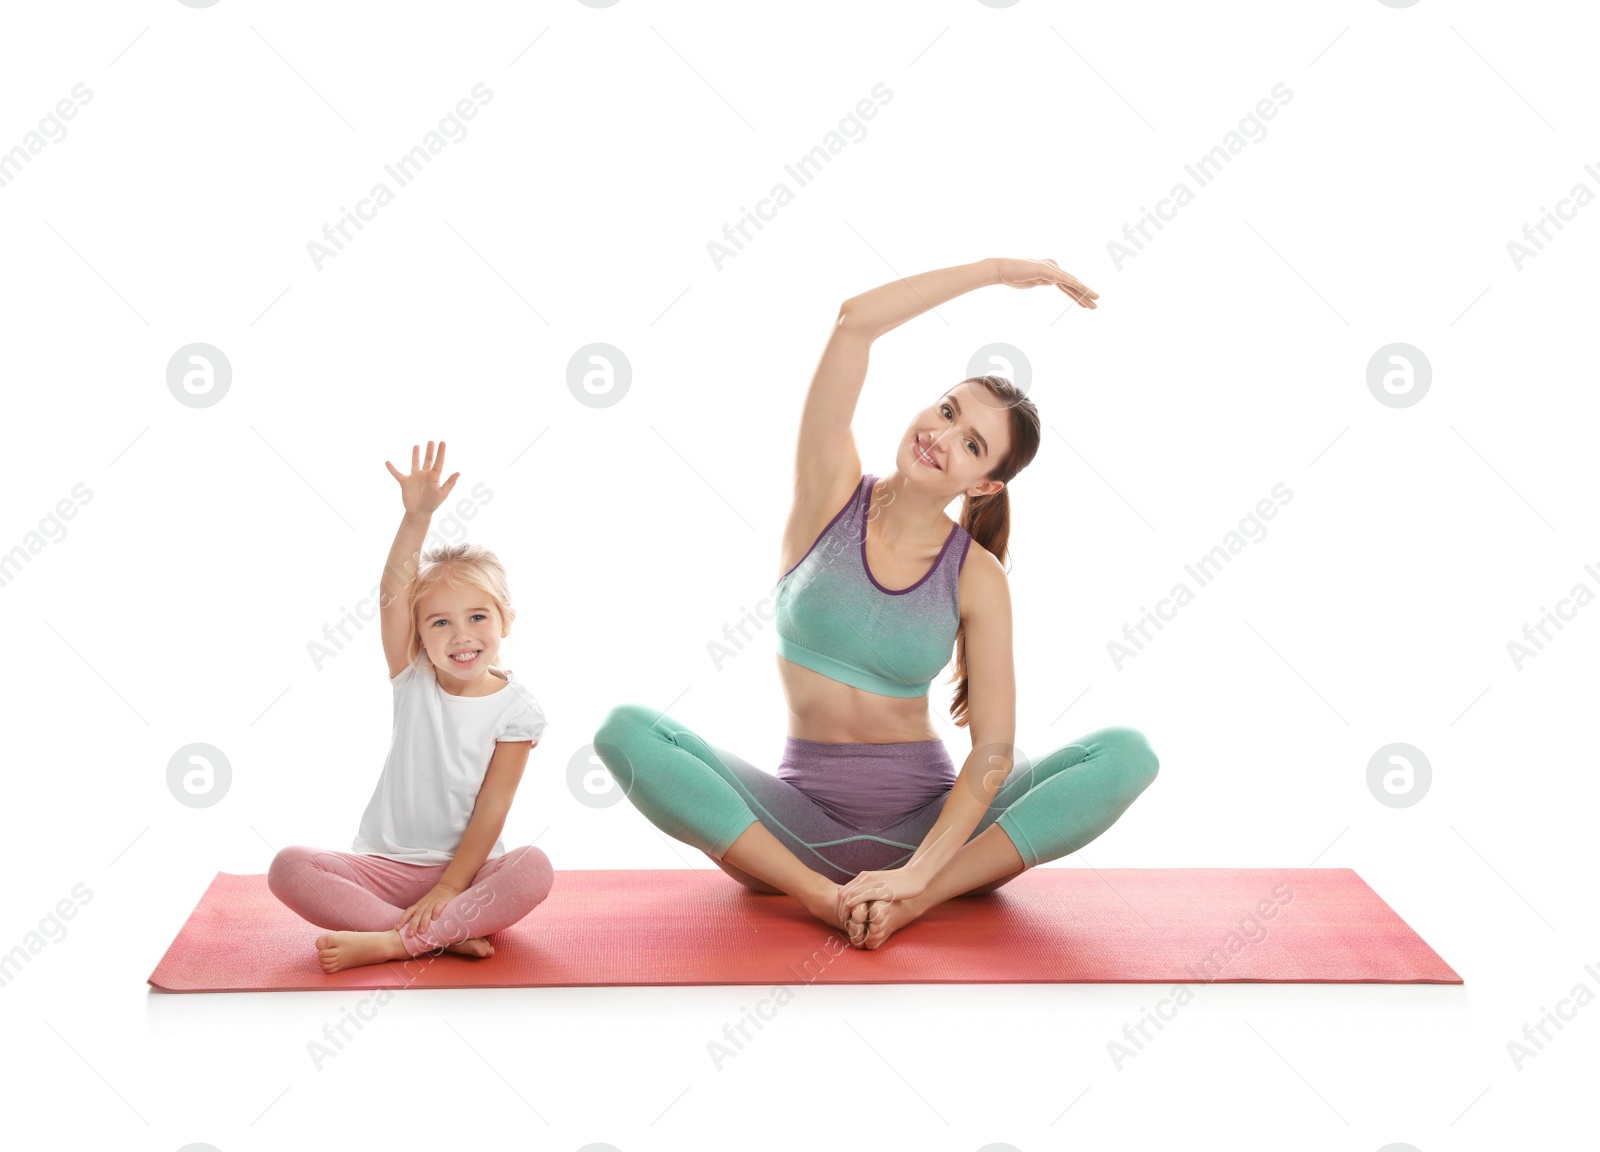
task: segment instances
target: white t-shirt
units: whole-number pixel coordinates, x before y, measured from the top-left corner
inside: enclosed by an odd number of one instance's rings
[[[497,741],[536,741],[547,726],[543,710],[528,689],[507,672],[504,686],[488,696],[460,697],[443,692],[427,652],[420,648],[415,659],[393,679],[394,697],[392,740],[385,765],[362,819],[351,851],[417,864],[449,864],[467,828]],[[498,838],[488,858],[504,855],[504,840]]]

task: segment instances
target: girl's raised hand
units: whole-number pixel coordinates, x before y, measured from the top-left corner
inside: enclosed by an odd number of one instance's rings
[[[1073,276],[1060,269],[1055,260],[1048,258],[1039,260],[1002,258],[998,261],[1000,282],[1016,288],[1024,288],[1041,285],[1054,285],[1085,307],[1092,309],[1097,308],[1098,293],[1088,288]]]
[[[445,454],[445,442],[441,440],[435,457],[434,442],[428,441],[426,458],[419,470],[419,445],[413,445],[410,475],[402,475],[387,459],[384,464],[399,483],[405,509],[408,514],[431,514],[447,499],[461,473],[454,473],[442,486],[439,482]]]

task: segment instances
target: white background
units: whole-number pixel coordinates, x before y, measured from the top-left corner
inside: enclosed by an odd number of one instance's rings
[[[7,438],[0,549],[30,552],[4,586],[12,885],[0,913],[0,951],[18,945],[77,883],[93,900],[1,990],[9,1122],[52,1146],[271,1148],[366,1141],[635,1149],[814,1143],[945,1149],[1205,1145],[1268,1149],[1501,1148],[1587,1129],[1600,1008],[1587,1007],[1518,1071],[1506,1045],[1600,965],[1592,886],[1594,672],[1600,608],[1587,607],[1519,671],[1506,644],[1600,565],[1592,509],[1596,207],[1581,211],[1518,271],[1506,245],[1581,182],[1598,191],[1593,19],[1585,5],[1418,4],[892,5],[270,4],[225,0],[205,10],[152,2],[6,6],[0,150],[17,145],[81,82],[93,97],[1,190]],[[579,804],[566,770],[612,704],[649,703],[760,765],[775,767],[787,722],[769,634],[717,671],[705,646],[772,589],[803,394],[840,300],[900,276],[991,256],[1053,257],[1102,295],[1093,313],[1051,290],[990,287],[942,305],[878,341],[854,426],[866,471],[886,474],[907,421],[994,340],[1025,351],[1046,429],[1040,456],[1012,485],[1019,744],[1036,756],[1107,723],[1142,728],[1161,758],[1161,777],[1109,833],[1058,867],[1354,867],[1467,981],[1463,987],[1209,985],[1137,1058],[1115,1068],[1106,1046],[1160,991],[1142,986],[808,986],[720,1072],[705,1047],[764,990],[716,986],[409,992],[318,1072],[305,1047],[347,1004],[323,993],[167,996],[144,981],[216,872],[260,873],[284,843],[347,847],[385,754],[391,699],[375,626],[317,669],[306,646],[374,587],[401,511],[385,462],[442,437],[451,469],[494,493],[467,531],[502,556],[521,612],[504,652],[551,718],[504,832],[508,845],[536,839],[560,869],[712,867],[632,809]],[[1119,671],[1106,647],[1281,482],[1294,493],[1268,529]],[[306,248],[480,82],[494,97],[430,165],[319,271]],[[706,247],[881,82],[894,94],[867,128],[720,270]],[[223,803],[191,810],[166,791],[168,757],[196,740],[224,750],[234,777]],[[623,349],[634,377],[620,404],[590,409],[566,388],[568,357],[595,340]],[[1427,754],[1434,782],[1420,804],[1390,809],[1367,791],[1368,758],[1398,740]],[[168,358],[195,340],[225,351],[233,384],[214,407],[181,405],[165,385]],[[1396,340],[1422,350],[1434,377],[1420,404],[1392,409],[1367,389],[1368,359]],[[1281,83],[1293,100],[1204,188],[1185,172]],[[1107,246],[1182,179],[1195,198],[1119,270]],[[40,522],[81,483],[93,496],[41,548]],[[940,677],[931,703],[958,762],[967,750]]]

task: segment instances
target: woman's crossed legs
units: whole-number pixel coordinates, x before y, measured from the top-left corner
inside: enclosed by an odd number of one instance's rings
[[[1016,765],[963,846],[917,898],[857,905],[854,917],[842,921],[837,914],[837,889],[861,871],[896,868],[906,863],[937,820],[949,793],[943,792],[880,829],[869,830],[847,823],[801,789],[708,742],[664,713],[634,704],[614,707],[595,735],[595,751],[636,807],[662,831],[707,853],[728,875],[756,891],[789,893],[826,923],[846,931],[854,944],[872,948],[928,909],[956,895],[990,893],[1023,870],[1078,850],[1108,829],[1155,778],[1159,762],[1142,733],[1127,727],[1106,727],[1059,748],[1035,763]]]

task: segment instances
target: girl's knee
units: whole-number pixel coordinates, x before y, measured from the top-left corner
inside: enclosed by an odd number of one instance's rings
[[[270,891],[279,896],[292,884],[296,877],[310,862],[315,850],[302,846],[290,846],[278,851],[274,856],[267,873],[267,882]]]
[[[492,925],[513,923],[543,902],[553,887],[554,869],[546,853],[531,844],[511,849],[486,862],[466,889],[450,901],[452,923],[465,926],[468,936],[481,936],[499,930]]]
[[[541,903],[548,895],[553,886],[554,870],[552,862],[544,851],[533,845],[527,845],[523,856],[520,861],[520,865],[532,904]]]
[[[506,853],[509,862],[521,871],[537,877],[543,877],[547,883],[553,876],[553,865],[547,854],[541,849],[533,845],[525,845]]]

